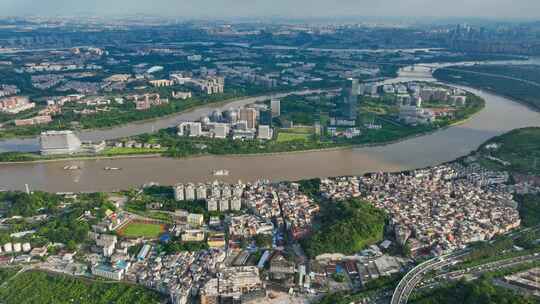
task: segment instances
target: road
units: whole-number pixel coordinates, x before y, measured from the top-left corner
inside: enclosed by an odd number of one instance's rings
[[[450,68],[444,67],[446,68],[441,68],[450,71],[459,72],[477,75],[481,76],[485,76],[498,78],[516,81],[525,83],[533,86],[540,87],[540,83],[516,77],[509,76],[497,74],[481,72],[459,69]]]
[[[394,291],[391,301],[391,304],[398,304],[407,303],[408,298],[416,286],[424,277],[424,276],[432,271],[443,268],[456,262],[462,257],[466,255],[470,251],[466,250],[460,250],[453,253],[434,258],[424,262],[418,265],[409,272],[403,277]]]
[[[521,264],[530,263],[536,261],[540,261],[540,253],[516,257],[493,262],[461,270],[451,272],[439,275],[435,277],[435,279],[440,278],[450,280],[458,280],[463,277],[467,275],[471,275],[475,277],[480,277],[483,273],[501,270],[507,268],[517,266]]]
[[[424,262],[418,265],[406,274],[399,283],[394,292],[392,297],[391,304],[402,304],[407,303],[408,298],[414,289],[423,279],[424,275],[429,273],[434,270],[440,269],[457,262],[471,250],[469,249],[463,249],[450,254],[441,256]],[[540,259],[540,256],[530,255],[493,262],[488,264],[478,266],[470,269],[468,273],[475,269],[480,272],[483,269],[487,271],[491,271],[507,267],[511,267],[522,263],[533,258],[536,260]],[[524,233],[532,231],[537,231],[540,229],[540,225],[532,227],[521,229],[507,235],[514,239],[515,239]]]

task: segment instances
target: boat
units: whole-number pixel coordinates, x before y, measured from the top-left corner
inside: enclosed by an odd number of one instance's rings
[[[104,170],[109,171],[116,171],[121,170],[121,168],[115,167],[105,167]]]
[[[79,166],[73,165],[67,165],[62,168],[65,170],[79,170],[80,168]]]
[[[223,169],[220,170],[213,170],[212,173],[214,176],[229,176],[230,171]]]

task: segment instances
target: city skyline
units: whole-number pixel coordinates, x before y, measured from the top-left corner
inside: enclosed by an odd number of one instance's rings
[[[158,0],[150,2],[137,0],[130,1],[124,0],[119,0],[112,2],[101,0],[97,0],[90,3],[81,1],[45,0],[38,3],[28,0],[4,0],[0,5],[1,16],[25,16],[30,15],[53,16],[86,14],[107,16],[116,15],[143,14],[173,17],[200,18],[257,17],[271,17],[275,16],[300,18],[321,17],[354,16],[395,17],[433,17],[437,18],[456,17],[474,17],[504,19],[532,19],[540,17],[540,2],[532,0],[509,1],[505,0],[480,0],[468,1],[462,0],[454,1],[450,4],[441,0],[406,0],[402,1],[384,0],[376,2],[362,0],[358,1],[346,0],[335,2],[319,0],[310,1],[300,0],[293,3],[281,0],[271,2],[239,0],[232,4],[228,1],[222,0],[203,0],[199,1],[187,0],[178,1],[168,0]]]

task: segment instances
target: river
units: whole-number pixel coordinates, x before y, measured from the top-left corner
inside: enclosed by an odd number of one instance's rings
[[[175,159],[159,157],[104,160],[67,161],[43,163],[7,164],[0,165],[0,188],[23,190],[28,183],[30,188],[55,192],[110,191],[129,188],[151,182],[168,185],[180,182],[202,182],[217,179],[233,182],[240,181],[253,181],[257,179],[284,180],[294,180],[317,177],[349,175],[359,175],[367,172],[384,171],[398,171],[435,165],[467,154],[488,139],[516,128],[531,126],[540,126],[540,114],[512,100],[483,91],[470,88],[463,88],[486,99],[486,107],[471,119],[461,124],[428,135],[416,137],[388,145],[340,150],[304,152],[275,155],[240,156],[210,156],[181,159]],[[179,119],[196,118],[212,109],[203,108],[152,123],[132,124],[111,130],[91,131],[83,134],[83,139],[111,138],[128,135],[134,130],[149,132],[153,125],[157,128],[176,124]],[[398,78],[388,81],[393,82],[416,80],[434,81],[428,69],[419,67],[413,71],[403,69]],[[230,176],[217,178],[210,173],[215,169],[226,169],[230,171]],[[67,171],[62,168],[69,164],[79,165],[81,170]],[[107,166],[123,168],[117,171],[106,171],[102,169]],[[5,142],[0,147],[9,149]],[[16,145],[16,141],[11,139],[10,143]],[[227,105],[220,108],[227,108],[233,105]],[[24,144],[33,145],[24,141]],[[244,100],[239,103],[249,102]]]

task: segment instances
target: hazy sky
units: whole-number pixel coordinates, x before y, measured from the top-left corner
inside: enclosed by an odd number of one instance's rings
[[[233,17],[286,16],[303,17],[342,16],[409,16],[464,17],[517,18],[540,18],[540,0],[0,0],[0,15],[72,15],[78,13],[88,13],[98,15],[121,15],[139,13],[185,17]]]

